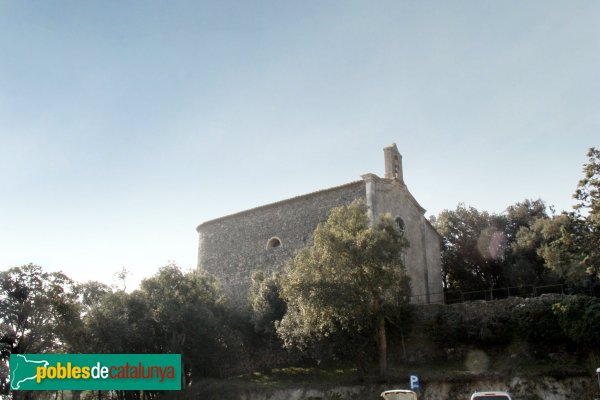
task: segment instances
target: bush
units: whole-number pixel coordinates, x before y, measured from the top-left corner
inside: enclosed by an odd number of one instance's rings
[[[490,347],[507,345],[516,340],[521,340],[529,344],[534,352],[545,352],[560,349],[566,343],[581,345],[588,349],[597,348],[600,338],[600,301],[595,299],[579,300],[566,300],[562,303],[542,298],[518,300],[516,304],[507,300],[494,303],[482,303],[483,310],[473,306],[447,306],[439,309],[428,325],[428,332],[435,343],[444,347],[455,347],[460,345]]]
[[[434,342],[443,347],[454,347],[459,344],[464,344],[465,339],[467,336],[467,327],[464,321],[463,314],[452,308],[446,307],[439,310],[435,316],[433,322],[429,328],[429,333]]]
[[[514,315],[508,310],[503,310],[500,312],[484,316],[479,322],[480,333],[479,334],[479,343],[485,346],[490,346],[507,345],[511,343],[517,334],[515,327]]]
[[[551,349],[555,349],[565,343],[567,339],[559,324],[558,317],[553,311],[553,302],[542,301],[535,299],[519,305],[515,309],[515,319],[517,323],[518,336],[529,344],[531,350],[535,353],[545,354]]]
[[[557,317],[558,323],[564,335],[572,341],[579,348],[586,351],[596,350],[600,349],[600,299],[583,296],[575,296],[553,305],[553,314]]]

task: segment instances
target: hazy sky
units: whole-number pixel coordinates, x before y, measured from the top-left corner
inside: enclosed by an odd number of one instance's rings
[[[541,198],[559,210],[570,209],[587,148],[600,145],[600,1],[210,1],[0,1],[0,269],[34,262],[49,270],[62,270],[77,280],[95,279],[114,283],[114,273],[123,267],[131,271],[130,284],[150,275],[171,259],[185,269],[197,265],[197,224],[223,215],[359,179],[367,171],[383,176],[383,147],[395,142],[403,156],[405,183],[430,216],[461,202],[496,213],[525,198]]]

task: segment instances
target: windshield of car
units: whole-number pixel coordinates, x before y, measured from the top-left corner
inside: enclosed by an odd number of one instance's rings
[[[381,396],[386,400],[417,400],[416,394],[412,393],[402,392],[389,392],[391,393],[386,393]]]

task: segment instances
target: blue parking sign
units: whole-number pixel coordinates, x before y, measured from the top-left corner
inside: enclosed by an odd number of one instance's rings
[[[417,375],[410,375],[410,386],[411,390],[417,390],[420,388],[419,379]]]

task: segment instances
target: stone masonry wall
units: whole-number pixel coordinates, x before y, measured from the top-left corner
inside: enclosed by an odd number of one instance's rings
[[[441,252],[441,239],[438,233],[432,225],[423,216],[423,223],[425,231],[427,265],[428,273],[429,297],[430,303],[444,303],[444,295],[442,277]]]
[[[405,233],[410,245],[406,252],[405,261],[407,272],[411,279],[411,303],[418,304],[439,303],[443,302],[443,291],[441,275],[441,264],[440,241],[439,237],[432,226],[427,222],[424,216],[424,211],[409,192],[405,185],[397,181],[378,178],[372,175],[367,177],[369,205],[372,209],[375,218],[382,214],[389,213],[393,218],[401,217],[405,226]]]
[[[349,204],[356,199],[365,197],[365,181],[358,181],[341,186],[297,197],[235,214],[203,223],[197,228],[199,235],[199,249],[198,266],[218,277],[225,292],[236,305],[243,306],[247,303],[247,296],[251,276],[254,271],[261,270],[267,273],[281,269],[287,260],[293,257],[296,251],[312,243],[312,235],[318,223],[326,220],[331,209],[337,206]],[[267,249],[268,240],[275,237],[281,241],[281,246]]]

